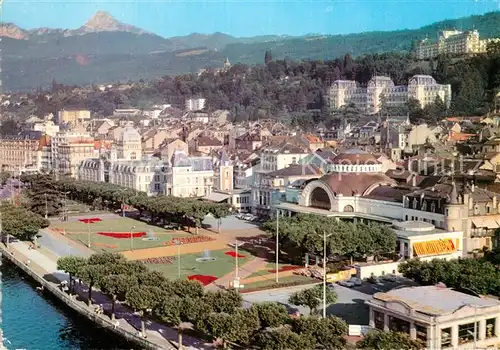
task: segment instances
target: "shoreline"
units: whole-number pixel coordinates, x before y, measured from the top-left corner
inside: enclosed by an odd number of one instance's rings
[[[0,245],[0,256],[6,258],[36,282],[40,284],[45,290],[49,292],[60,301],[77,313],[97,325],[124,338],[124,339],[141,347],[142,349],[155,350],[167,349],[156,344],[148,340],[120,327],[116,327],[107,316],[97,314],[88,309],[75,299],[59,289],[56,284],[47,280],[32,268],[25,264],[9,251],[7,249],[4,245]],[[172,343],[170,349],[177,349]]]

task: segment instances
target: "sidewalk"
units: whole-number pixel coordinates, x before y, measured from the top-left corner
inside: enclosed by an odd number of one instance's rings
[[[241,282],[242,281],[253,273],[264,268],[268,262],[267,260],[259,257],[255,257],[255,258],[239,267],[238,272],[238,276]],[[216,280],[205,288],[209,290],[213,290],[223,288],[228,288],[235,278],[235,272],[233,271],[226,275]]]
[[[69,276],[65,273],[57,270],[57,264],[52,260],[38,251],[29,249],[26,243],[22,242],[16,242],[9,245],[9,251],[15,251],[17,257],[31,260],[29,265],[39,265],[34,270],[43,275],[50,274],[60,281],[69,280]],[[149,341],[153,342],[163,349],[173,349],[172,343],[177,345],[177,332],[176,330],[151,321],[146,321],[146,332]],[[118,303],[115,307],[115,314],[121,328],[132,333],[138,333],[141,328],[141,322],[140,317],[136,315],[124,305]],[[111,311],[111,303],[109,298],[97,290],[93,288],[92,292],[93,302],[89,309],[93,311],[96,305],[102,305],[103,309],[107,311]],[[199,349],[209,349],[213,348],[212,344],[206,344],[201,340],[185,335],[183,337],[183,348],[196,350]],[[75,291],[82,303],[85,303],[88,295],[88,287],[84,284],[79,288],[77,283]],[[101,317],[110,318],[105,315],[101,315]]]

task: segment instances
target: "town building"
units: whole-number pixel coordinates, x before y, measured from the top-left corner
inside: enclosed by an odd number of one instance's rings
[[[168,166],[158,158],[148,158],[132,160],[128,159],[112,159],[112,156],[102,154],[100,158],[92,158],[84,160],[79,164],[76,177],[81,181],[104,182],[114,184],[139,191],[144,192],[148,195],[163,194],[165,184],[164,169]]]
[[[467,294],[439,285],[434,286],[428,286],[397,288],[384,293],[380,292],[373,295],[372,299],[366,302],[369,308],[369,322],[371,327],[386,332],[390,331],[406,333],[413,339],[421,340],[428,349],[482,349],[497,348],[500,342],[500,303],[497,299]]]
[[[185,104],[185,109],[188,111],[199,111],[204,109],[205,108],[206,100],[205,98],[189,98],[191,99],[186,99]]]
[[[180,150],[175,150],[171,159],[170,166],[166,169],[165,186],[165,194],[180,197],[202,197],[210,194],[214,186],[214,177],[213,162],[211,157],[188,157],[185,153]]]
[[[499,42],[500,39],[480,39],[479,31],[475,30],[464,31],[452,30],[443,30],[438,33],[438,37],[436,41],[426,38],[420,41],[416,46],[414,51],[415,55],[418,59],[430,59],[442,54],[462,55],[479,54],[486,53],[488,44],[492,42]]]
[[[74,126],[87,124],[91,118],[91,114],[89,110],[81,109],[63,109],[58,112],[58,124],[66,124]]]
[[[1,170],[16,172],[27,172],[38,171],[42,169],[43,148],[50,143],[50,137],[39,131],[21,131],[20,133],[13,135],[8,135],[0,137],[0,164]]]
[[[117,159],[134,160],[140,160],[142,157],[142,139],[140,133],[136,129],[131,126],[125,126],[116,139]]]
[[[451,85],[442,85],[437,83],[433,77],[426,75],[415,75],[409,79],[408,86],[404,85],[396,86],[392,80],[388,77],[382,76],[374,76],[368,83],[366,87],[360,86],[357,82],[350,80],[338,80],[333,83],[328,92],[328,96],[330,108],[337,109],[349,104],[354,104],[363,111],[369,114],[377,114],[384,103],[388,107],[400,107],[405,105],[409,99],[414,99],[419,101],[422,108],[440,98],[448,108],[451,103]]]

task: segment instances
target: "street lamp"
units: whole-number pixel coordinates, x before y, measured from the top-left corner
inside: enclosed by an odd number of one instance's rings
[[[132,252],[133,250],[133,232],[132,232],[136,227],[135,225],[131,227],[130,232],[130,248]]]
[[[88,248],[91,248],[91,241],[90,228],[89,223],[90,225],[90,220],[88,219],[86,219],[87,230],[88,232],[87,231],[88,237]]]
[[[323,318],[326,318],[326,266],[327,258],[326,239],[334,234],[333,233],[328,234],[330,235],[326,235],[326,231],[323,231],[323,259]]]
[[[46,193],[44,194],[45,200],[45,219],[49,218],[48,217],[48,208],[47,199],[47,195]]]

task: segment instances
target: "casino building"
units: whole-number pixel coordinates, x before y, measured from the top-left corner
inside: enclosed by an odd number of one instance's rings
[[[459,184],[444,176],[437,184],[430,187],[400,186],[391,178],[382,172],[382,166],[372,154],[359,150],[349,150],[336,156],[332,161],[332,171],[320,177],[301,182],[293,183],[285,189],[285,199],[273,207],[279,215],[294,215],[294,213],[306,213],[357,221],[375,221],[395,225],[395,230],[402,243],[401,249],[402,257],[414,257],[419,248],[410,250],[411,242],[416,242],[416,236],[420,240],[432,241],[446,239],[451,239],[454,247],[451,252],[452,257],[480,250],[485,246],[491,248],[497,243],[494,232],[500,225],[499,204],[500,194],[476,187],[474,183],[470,184]],[[436,256],[451,251],[446,249],[436,249]],[[450,247],[448,240],[446,244],[434,244],[434,246]]]

